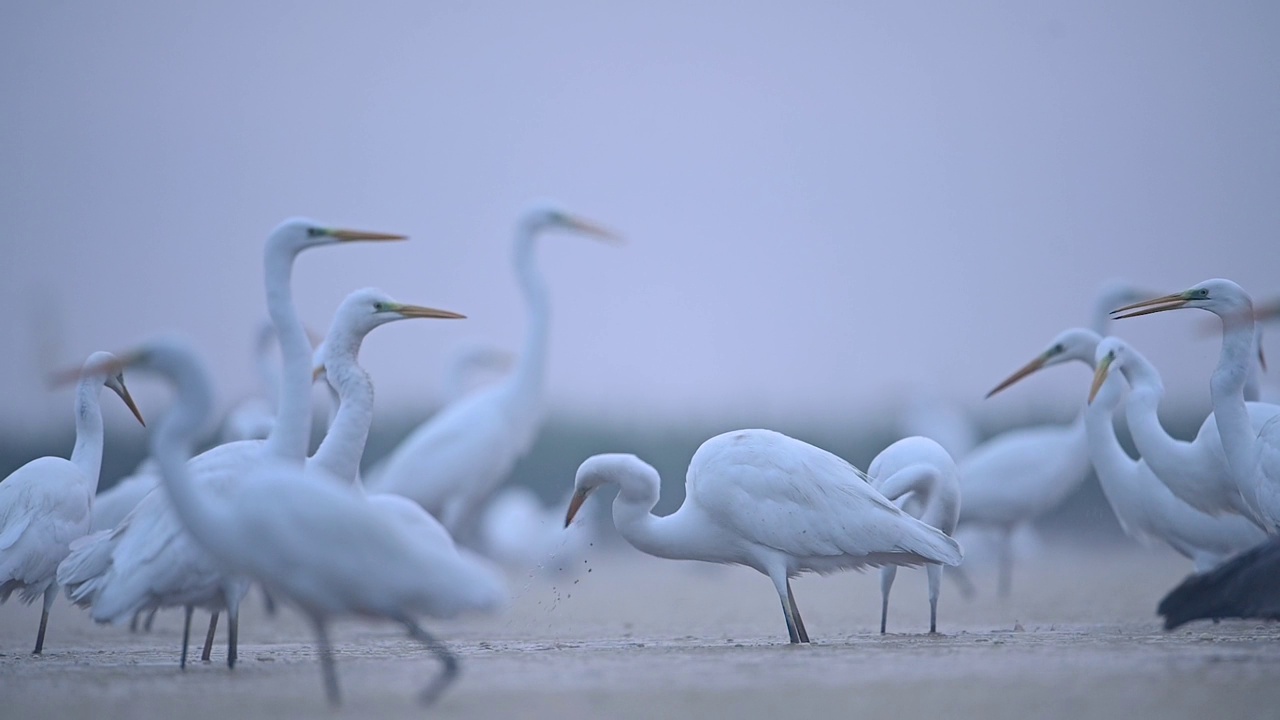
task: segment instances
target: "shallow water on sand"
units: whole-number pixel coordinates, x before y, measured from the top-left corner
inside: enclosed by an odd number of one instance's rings
[[[1280,625],[1249,621],[1199,622],[1170,633],[1162,631],[1153,610],[1159,598],[1189,571],[1189,563],[1163,551],[1126,546],[1091,550],[1050,546],[1015,568],[1013,597],[1003,601],[993,596],[993,571],[975,567],[979,596],[963,600],[954,584],[944,581],[937,636],[927,635],[928,611],[923,571],[899,571],[885,637],[877,633],[880,607],[877,573],[806,576],[792,583],[813,645],[790,647],[777,598],[766,578],[748,569],[656,560],[629,551],[589,555],[573,575],[511,574],[512,604],[504,616],[426,623],[462,657],[462,675],[436,706],[424,710],[414,699],[439,664],[395,626],[357,621],[338,622],[333,635],[345,706],[336,714],[326,710],[308,628],[291,610],[267,618],[256,591],[247,598],[241,624],[240,665],[228,672],[222,646],[215,647],[213,662],[177,670],[181,612],[163,612],[149,635],[93,625],[84,614],[60,600],[52,613],[44,656],[31,657],[39,609],[10,603],[0,608],[0,717],[268,718],[306,716],[477,718],[696,717],[785,718],[791,717],[1130,718],[1271,717],[1280,705]],[[202,641],[207,617],[197,612],[192,642]]]

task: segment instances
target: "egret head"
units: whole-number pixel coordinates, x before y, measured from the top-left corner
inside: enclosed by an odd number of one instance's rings
[[[611,483],[619,485],[620,491],[624,493],[633,487],[642,487],[654,493],[654,501],[661,481],[656,469],[633,454],[601,454],[590,457],[581,464],[575,476],[575,488],[565,517],[565,526],[568,527],[591,492],[603,485]]]
[[[365,335],[377,327],[394,321],[419,318],[444,319],[461,319],[466,317],[454,312],[398,302],[382,291],[375,288],[364,288],[350,293],[336,311],[328,334],[313,354],[313,382],[325,373],[326,353],[356,350]]]
[[[125,384],[122,365],[116,356],[108,352],[100,351],[92,354],[86,361],[80,374],[85,377],[92,376],[101,377],[104,385],[119,396],[140,423],[145,427],[146,423],[129,392]]]
[[[392,241],[408,239],[403,235],[333,228],[307,218],[296,217],[285,220],[274,229],[268,237],[267,244],[268,248],[278,248],[290,253],[296,253],[311,247],[342,242],[369,241]]]
[[[1085,328],[1073,328],[1062,332],[1053,340],[1048,348],[1035,358],[1016,371],[990,391],[986,396],[988,398],[1043,368],[1069,361],[1076,360],[1092,363],[1095,349],[1100,339],[1097,333]]]
[[[586,235],[607,242],[618,244],[622,242],[622,238],[612,231],[600,225],[570,213],[554,203],[547,201],[539,201],[530,205],[522,215],[520,222],[528,234],[536,234],[542,231],[559,228]]]
[[[1116,309],[1111,312],[1114,318],[1119,319],[1139,316],[1176,309],[1195,308],[1207,310],[1216,314],[1225,319],[1236,316],[1242,317],[1247,314],[1251,320],[1254,311],[1251,300],[1248,295],[1238,284],[1226,279],[1210,279],[1195,285],[1184,291],[1130,304]]]
[[[1130,346],[1124,341],[1114,336],[1103,339],[1097,346],[1095,353],[1095,373],[1089,395],[1088,401],[1092,403],[1111,372],[1115,370],[1122,370],[1127,362],[1131,352]]]

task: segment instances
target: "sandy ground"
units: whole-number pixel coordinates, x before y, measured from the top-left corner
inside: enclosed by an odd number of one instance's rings
[[[326,708],[306,626],[290,611],[267,618],[256,593],[249,595],[241,628],[241,663],[228,672],[219,646],[212,663],[176,668],[181,612],[161,614],[151,634],[131,634],[124,628],[99,627],[61,599],[54,608],[44,656],[30,656],[39,610],[11,602],[0,609],[0,717],[270,718],[323,716],[476,718],[697,717],[1182,718],[1275,717],[1280,703],[1280,626],[1250,621],[1198,623],[1171,633],[1161,631],[1153,611],[1158,598],[1188,571],[1186,562],[1166,552],[1129,547],[1091,551],[1050,547],[1017,568],[1012,599],[993,598],[993,570],[975,567],[980,596],[964,601],[950,582],[944,583],[939,636],[930,636],[923,571],[900,571],[887,636],[878,634],[879,584],[875,573],[803,577],[793,584],[813,645],[790,647],[778,602],[767,579],[748,569],[656,560],[629,552],[578,559],[576,577],[511,576],[514,598],[506,615],[429,623],[462,657],[463,675],[438,704],[424,710],[414,698],[438,664],[394,626],[354,621],[339,622],[334,636],[345,705],[336,712]]]

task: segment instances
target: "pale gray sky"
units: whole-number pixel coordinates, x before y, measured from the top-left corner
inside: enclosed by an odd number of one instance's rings
[[[296,266],[296,298],[307,321],[320,330],[347,291],[375,284],[400,299],[468,313],[465,323],[400,322],[371,336],[364,353],[385,408],[433,399],[449,346],[472,336],[517,347],[524,314],[508,263],[516,213],[531,198],[549,197],[628,236],[622,250],[561,236],[545,238],[540,254],[555,310],[549,391],[552,407],[615,417],[855,415],[910,387],[927,387],[977,407],[982,394],[1067,326],[1085,324],[1095,288],[1105,279],[1122,275],[1164,294],[1212,276],[1231,277],[1261,297],[1280,294],[1280,5],[1264,2],[871,3],[867,2],[397,3],[226,2],[199,4],[140,1],[0,3],[0,214],[6,255],[0,320],[3,423],[70,423],[69,396],[39,387],[31,319],[52,327],[67,361],[179,327],[206,349],[228,399],[254,387],[248,348],[263,312],[260,259],[262,238],[281,218],[300,213],[336,225],[409,233],[411,244],[313,250]],[[1197,315],[1178,313],[1127,322],[1122,332],[1161,366],[1171,393],[1203,405],[1218,343],[1195,334]],[[988,409],[1082,396],[1088,375],[1079,368],[1059,371],[981,406]]]

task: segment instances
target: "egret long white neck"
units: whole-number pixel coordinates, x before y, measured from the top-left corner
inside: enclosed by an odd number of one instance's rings
[[[547,361],[549,338],[550,310],[549,294],[545,283],[536,266],[536,255],[537,226],[523,224],[519,227],[515,243],[514,264],[517,277],[526,305],[526,325],[524,347],[513,372],[506,382],[521,399],[524,407],[533,413],[541,401],[543,380]]]
[[[1138,463],[1126,454],[1117,438],[1112,418],[1123,396],[1123,379],[1112,374],[1106,379],[1093,401],[1085,410],[1085,421],[1090,458],[1097,474],[1105,489],[1112,483],[1123,482],[1126,473],[1135,472]]]
[[[310,371],[311,350],[309,340],[292,301],[291,286],[291,273],[296,253],[267,242],[264,258],[264,279],[269,314],[276,330],[281,356],[280,392],[277,404],[277,418],[266,444],[267,452],[282,458],[301,462],[305,460],[311,434]]]
[[[352,481],[356,479],[373,417],[374,389],[369,375],[358,363],[359,340],[331,338],[325,344],[327,376],[338,395],[338,408],[328,431],[316,452],[307,462],[308,469],[316,468],[340,480]]]
[[[697,553],[696,545],[686,537],[685,525],[678,516],[680,511],[664,518],[651,514],[659,499],[659,481],[655,472],[653,477],[624,472],[616,474],[612,479],[620,487],[612,508],[615,526],[621,536],[638,549],[648,554],[669,559],[694,559],[690,552]]]
[[[205,374],[196,362],[174,358],[165,369],[177,389],[177,395],[170,409],[152,434],[151,452],[174,508],[183,523],[197,541],[207,547],[214,548],[225,524],[219,512],[199,493],[192,483],[187,465],[196,440],[212,410],[213,404],[212,393]]]
[[[1252,490],[1255,484],[1258,458],[1255,437],[1244,396],[1249,364],[1255,362],[1253,307],[1250,302],[1240,312],[1222,314],[1223,340],[1219,363],[1210,379],[1211,398],[1224,452],[1233,475],[1243,491]]]
[[[1133,348],[1127,348],[1125,364],[1120,368],[1131,389],[1125,408],[1126,421],[1139,453],[1158,476],[1172,476],[1186,472],[1186,468],[1194,461],[1194,451],[1190,443],[1176,439],[1166,432],[1158,418],[1158,410],[1165,392],[1159,372],[1145,357]]]
[[[90,482],[89,490],[90,494],[95,494],[99,480],[104,444],[104,433],[100,402],[100,395],[104,385],[102,376],[90,376],[80,380],[76,388],[75,424],[77,437],[69,460],[78,468]]]

